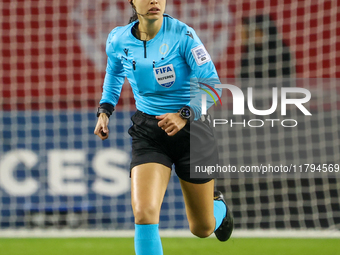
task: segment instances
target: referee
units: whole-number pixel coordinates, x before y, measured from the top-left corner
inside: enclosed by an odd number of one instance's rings
[[[123,84],[126,76],[131,85],[136,103],[137,112],[131,117],[133,124],[128,131],[132,139],[132,159],[130,168],[132,205],[135,221],[135,251],[137,255],[158,255],[163,254],[162,246],[158,228],[161,205],[170,177],[173,163],[180,181],[185,203],[187,216],[191,232],[201,238],[207,237],[214,232],[219,241],[228,241],[233,229],[233,218],[220,192],[214,190],[214,180],[210,178],[190,178],[190,162],[196,165],[215,165],[218,159],[217,147],[210,122],[201,116],[201,96],[204,91],[199,89],[198,81],[193,88],[192,80],[204,79],[210,81],[209,86],[220,83],[215,67],[203,45],[192,28],[164,13],[167,0],[129,0],[134,12],[128,25],[113,29],[107,38],[106,49],[108,59],[101,102],[97,112],[98,120],[94,133],[103,140],[109,137],[108,121],[118,101]],[[213,104],[213,100],[208,97],[207,108]],[[190,141],[194,148],[190,149]],[[220,95],[221,90],[216,89]]]

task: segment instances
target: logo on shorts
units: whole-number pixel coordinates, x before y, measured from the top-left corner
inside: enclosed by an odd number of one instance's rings
[[[174,83],[176,79],[176,75],[172,64],[170,64],[165,66],[159,67],[157,67],[153,69],[154,71],[155,77],[159,85],[160,85],[166,88],[170,88]]]

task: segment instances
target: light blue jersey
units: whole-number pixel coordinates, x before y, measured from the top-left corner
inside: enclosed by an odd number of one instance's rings
[[[164,14],[162,26],[160,30],[154,38],[148,41],[142,41],[138,39],[132,34],[132,30],[137,21],[126,26],[114,28],[109,35],[106,46],[106,52],[108,56],[108,60],[103,88],[102,98],[99,104],[108,103],[116,107],[121,91],[126,76],[131,85],[136,103],[136,108],[145,113],[152,115],[159,115],[176,112],[181,108],[186,105],[190,106],[194,111],[196,121],[201,115],[201,94],[207,94],[199,88],[209,90],[205,85],[201,85],[196,81],[201,81],[214,88],[214,84],[220,83],[216,69],[208,53],[192,28],[176,19]],[[207,95],[207,109],[213,104],[213,99]],[[215,89],[220,95],[222,89]],[[210,91],[215,98],[217,101],[217,96]]]

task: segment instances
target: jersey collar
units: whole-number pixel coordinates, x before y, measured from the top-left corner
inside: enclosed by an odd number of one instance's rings
[[[164,17],[170,17],[169,15],[165,14],[163,14],[163,20],[162,25],[160,29],[156,35],[155,37],[150,40],[147,41],[147,44],[151,44],[159,38],[163,33],[165,24],[164,23],[166,22],[166,18]],[[136,43],[140,44],[144,42],[144,41],[138,39],[133,35],[132,31],[133,27],[139,22],[138,20],[134,22],[133,21],[129,34],[130,39]]]

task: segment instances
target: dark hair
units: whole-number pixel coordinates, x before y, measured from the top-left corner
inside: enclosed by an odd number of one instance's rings
[[[295,69],[290,52],[289,48],[280,37],[275,22],[271,19],[270,15],[259,15],[251,17],[242,17],[242,25],[249,26],[248,29],[259,29],[267,38],[259,45],[254,44],[251,48],[249,43],[241,59],[241,71],[240,78],[259,78],[278,77],[280,74],[284,77],[288,77],[294,73],[295,73]],[[249,66],[262,66],[261,71],[250,71]],[[269,63],[268,67],[264,67],[263,63]]]
[[[261,30],[264,34],[268,36],[268,41],[266,46],[270,49],[274,49],[278,47],[277,43],[278,37],[278,32],[275,24],[270,15],[256,15],[258,16],[248,17],[243,17],[242,19],[242,23],[247,26],[250,26],[251,24],[255,25],[255,28]],[[282,46],[286,46],[284,42],[282,40]]]
[[[133,13],[133,14],[130,18],[129,23],[131,23],[137,20],[138,20],[138,16],[134,5],[132,0],[130,2],[130,3],[132,7]]]

